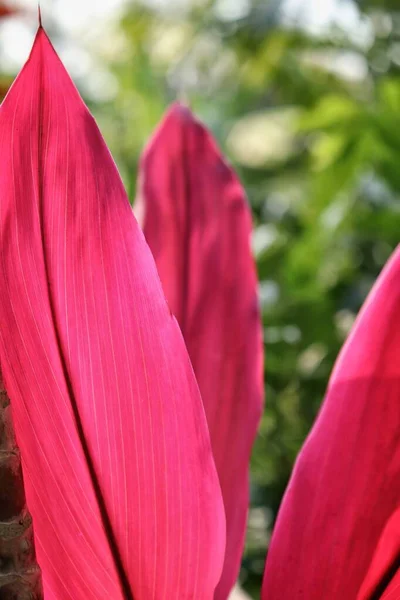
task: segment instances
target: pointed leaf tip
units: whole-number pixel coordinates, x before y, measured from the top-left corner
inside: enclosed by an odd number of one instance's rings
[[[146,600],[150,598],[211,599],[222,568],[225,528],[222,500],[200,396],[179,329],[166,306],[152,256],[134,218],[119,175],[99,131],[43,30],[39,30],[29,59],[0,109],[0,187],[2,191],[0,214],[0,362],[12,404],[16,433],[23,459],[27,499],[34,521],[38,556],[47,600],[97,600],[101,598]]]
[[[223,573],[214,600],[225,600],[238,575],[244,540],[249,499],[248,480],[249,459],[261,412],[262,398],[262,342],[255,268],[250,249],[251,218],[243,190],[237,177],[225,161],[211,135],[186,106],[176,102],[170,108],[144,153],[141,163],[142,188],[137,210],[143,214],[143,230],[155,258],[167,300],[181,327],[202,395],[223,495],[227,522],[227,548]]]

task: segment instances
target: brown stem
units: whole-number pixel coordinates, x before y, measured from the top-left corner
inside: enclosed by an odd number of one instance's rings
[[[11,413],[10,401],[3,386],[0,374],[0,600],[43,600],[43,595],[40,569],[36,561],[33,535],[32,520],[26,506],[24,487],[22,473],[20,455],[15,439]]]

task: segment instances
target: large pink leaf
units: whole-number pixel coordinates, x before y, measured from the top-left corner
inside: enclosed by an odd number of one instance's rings
[[[180,331],[165,302],[151,253],[135,220],[115,166],[96,125],[44,33],[40,27],[30,57],[0,109],[0,360],[11,401],[17,437],[22,455],[28,505],[33,515],[39,563],[42,567],[46,600],[157,599],[211,599],[222,568],[225,530],[222,501],[201,400]]]
[[[398,249],[378,280],[365,304],[335,367],[321,412],[299,456],[279,514],[267,560],[262,597],[266,600],[288,599],[293,600],[355,600],[377,547],[385,539],[388,544],[378,560],[368,581],[369,591],[379,588],[378,572],[383,576],[391,569],[391,559],[400,553],[399,538],[395,551],[390,545],[394,539],[387,527],[400,503],[400,270],[400,249]],[[362,595],[358,598],[371,598],[375,596]]]
[[[248,474],[250,454],[260,416],[262,400],[262,353],[261,330],[256,289],[256,273],[250,249],[251,217],[241,185],[231,168],[226,164],[209,132],[193,117],[188,109],[177,104],[172,106],[145,152],[141,166],[141,194],[138,200],[138,213],[141,217],[146,238],[153,252],[169,305],[181,327],[202,395],[211,437],[212,446],[223,494],[227,523],[227,547],[223,574],[215,595],[216,600],[225,600],[238,574],[244,539],[249,498]]]

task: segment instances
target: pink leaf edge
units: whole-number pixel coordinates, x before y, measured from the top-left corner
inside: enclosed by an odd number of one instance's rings
[[[28,506],[33,516],[38,559],[42,569],[46,600],[155,599],[211,599],[221,573],[225,540],[225,524],[221,494],[211,450],[201,398],[179,328],[167,307],[151,253],[135,220],[116,168],[96,125],[41,27],[39,28],[30,57],[0,108],[0,189],[0,362],[11,401],[16,433],[22,456]]]
[[[227,524],[227,545],[223,573],[215,594],[215,600],[226,600],[238,576],[244,542],[249,501],[249,461],[262,410],[263,382],[263,345],[257,293],[257,278],[250,243],[252,225],[250,212],[242,186],[231,167],[227,164],[208,130],[181,104],[173,104],[150,142],[142,157],[140,170],[141,188],[135,208],[154,256],[168,302],[180,325],[199,385],[205,408],[212,446],[223,495]]]

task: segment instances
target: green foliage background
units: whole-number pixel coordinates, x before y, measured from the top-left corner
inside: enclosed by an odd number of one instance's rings
[[[222,10],[222,2],[211,1],[195,2],[186,10],[150,9],[147,4],[135,3],[125,14],[116,31],[120,50],[104,58],[118,81],[119,91],[111,103],[93,107],[126,181],[130,194],[134,197],[139,152],[170,101],[183,97],[209,126],[238,171],[245,186],[254,215],[254,249],[259,272],[266,356],[266,408],[252,460],[252,502],[246,551],[241,576],[243,587],[256,599],[259,595],[266,549],[272,527],[293,463],[320,405],[335,358],[372,283],[400,238],[400,7],[397,2],[359,2],[358,25],[343,30],[327,24],[322,31],[310,32],[294,19],[285,19],[281,2],[251,0],[241,14]]]
[[[400,6],[397,0],[337,1],[342,8],[354,7],[356,24],[341,28],[327,24],[312,32],[302,25],[300,14],[285,14],[283,2],[275,0],[194,0],[177,6],[172,2],[150,8],[148,2],[132,2],[97,51],[97,60],[111,73],[117,86],[109,101],[89,101],[134,200],[139,153],[171,100],[185,99],[200,118],[206,122],[242,178],[254,215],[254,250],[259,273],[266,357],[266,408],[252,460],[252,502],[246,551],[241,572],[242,586],[255,598],[259,597],[265,554],[271,529],[296,456],[321,403],[334,360],[369,289],[400,238]]]
[[[272,527],[293,463],[320,405],[335,358],[370,287],[398,241],[400,228],[400,8],[397,2],[360,2],[358,6],[361,32],[326,26],[326,30],[311,33],[294,19],[285,21],[281,2],[252,0],[241,14],[222,10],[222,2],[211,1],[193,2],[188,9],[150,9],[147,4],[133,3],[116,29],[119,51],[103,56],[118,82],[118,93],[111,103],[93,107],[133,199],[139,152],[169,103],[182,97],[209,126],[241,176],[254,214],[254,249],[259,272],[266,356],[266,408],[252,460],[252,500],[247,545],[241,576],[243,587],[257,599],[259,595],[266,549]]]

